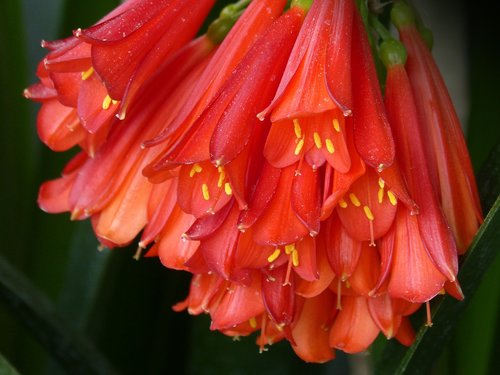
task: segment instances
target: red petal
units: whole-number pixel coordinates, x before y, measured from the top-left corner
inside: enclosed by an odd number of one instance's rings
[[[244,286],[232,283],[228,286],[221,300],[215,308],[211,308],[210,313],[212,320],[210,327],[213,330],[220,330],[229,329],[237,325],[247,321],[256,316],[261,314],[264,310],[260,288],[261,280],[257,273],[252,279],[252,283],[248,286]]]
[[[309,231],[299,220],[293,210],[291,204],[291,199],[292,185],[296,166],[293,165],[282,170],[279,182],[277,185],[277,189],[271,201],[267,206],[263,213],[255,223],[253,227],[254,231],[254,239],[257,243],[265,245],[273,245],[278,246],[293,243],[308,235]]]
[[[339,311],[330,331],[330,345],[347,353],[358,353],[367,349],[370,344],[374,341],[378,334],[379,330],[370,315],[366,297],[342,296],[342,310]]]
[[[371,315],[372,318],[379,328],[383,333],[387,339],[393,338],[398,330],[401,323],[401,316],[395,314],[393,307],[392,300],[388,293],[381,294],[382,295],[368,299],[368,304]]]
[[[232,192],[225,188],[226,181],[224,171],[220,168],[214,167],[210,162],[206,162],[198,163],[194,165],[184,165],[180,168],[178,189],[177,193],[178,197],[178,203],[185,212],[192,214],[196,217],[201,217],[214,214],[228,203],[232,197]]]
[[[75,109],[70,107],[63,106],[59,101],[53,99],[43,103],[38,114],[37,121],[37,129],[39,137],[48,147],[54,151],[64,151],[69,149],[79,143],[85,137],[85,133],[81,127]]]
[[[199,241],[190,241],[183,237],[183,235],[187,229],[191,226],[194,220],[194,217],[185,213],[176,205],[173,209],[159,237],[159,240],[156,245],[159,258],[164,266],[173,269],[184,270],[188,269],[184,265],[194,254],[199,245]]]
[[[149,198],[147,210],[148,214],[148,222],[142,234],[139,244],[141,247],[145,247],[150,243],[156,239],[166,224],[176,204],[176,197],[175,193],[177,188],[176,180],[173,179],[159,184],[154,184]]]
[[[327,258],[326,251],[325,236],[321,235],[315,238],[316,246],[316,252],[319,278],[316,280],[307,281],[302,278],[297,278],[296,283],[296,294],[308,298],[315,297],[324,291],[332,282],[335,275],[330,266]]]
[[[376,285],[379,278],[380,270],[380,258],[377,249],[366,242],[362,242],[361,255],[360,255],[357,266],[348,281],[353,291],[359,295],[370,296],[375,285]]]
[[[305,299],[301,312],[292,330],[295,343],[292,347],[298,356],[307,362],[323,363],[334,358],[334,354],[329,344],[329,326],[335,313],[334,300],[334,295],[328,290],[316,297]]]
[[[305,236],[303,239],[295,244],[296,250],[298,252],[299,260],[299,264],[294,267],[294,271],[303,279],[307,281],[313,281],[318,280],[319,276],[318,272],[316,256],[316,243],[315,239],[309,236]]]
[[[365,174],[361,177],[351,186],[348,194],[344,195],[343,200],[337,207],[337,212],[342,223],[345,227],[348,233],[354,238],[360,241],[365,241],[369,240],[372,242],[387,233],[394,220],[396,213],[397,206],[396,202],[388,197],[378,176],[372,169],[368,169]]]
[[[115,194],[107,206],[101,211],[99,219],[94,229],[98,236],[114,243],[118,246],[122,246],[131,242],[143,228],[146,224],[148,219],[147,212],[147,204],[152,187],[152,184],[143,177],[136,165],[129,173],[125,182]]]
[[[386,116],[379,84],[365,28],[360,16],[357,12],[354,12],[352,42],[352,74],[354,133],[354,137],[356,148],[364,162],[375,168],[383,168],[391,165],[394,159],[395,149],[388,120]]]
[[[391,269],[391,275],[388,288],[391,297],[398,298],[403,298],[411,302],[425,302],[431,299],[439,293],[444,285],[446,278],[434,265],[428,255],[421,237],[416,216],[411,216],[408,211],[404,206],[400,206],[397,216],[395,226],[396,231],[395,236],[393,259]]]
[[[240,231],[252,226],[263,213],[270,203],[276,193],[280,179],[281,173],[281,169],[274,168],[269,163],[264,163],[258,183],[250,201],[248,210],[242,212],[240,217],[239,224]]]
[[[210,236],[201,240],[200,249],[205,259],[207,264],[211,271],[215,272],[225,279],[229,279],[230,278],[233,265],[233,256],[237,243],[239,232],[236,225],[239,215],[239,211],[233,200],[230,204],[231,210],[221,226],[214,231]]]
[[[326,54],[326,80],[331,94],[336,103],[346,116],[352,114],[352,93],[351,70],[351,49],[352,21],[354,8],[352,0],[337,0],[333,2],[332,18],[331,21],[332,28]]]
[[[318,234],[320,229],[320,208],[321,204],[320,199],[319,172],[304,164],[300,168],[295,174],[292,182],[291,203],[293,210],[299,219],[308,229],[311,236],[314,236]]]
[[[352,120],[350,117],[346,119],[346,134],[347,148],[348,148],[351,161],[351,169],[346,173],[341,173],[336,171],[333,174],[333,181],[326,180],[327,186],[331,185],[331,189],[325,187],[325,197],[323,201],[321,216],[321,220],[324,220],[329,217],[336,206],[338,202],[349,189],[352,184],[361,176],[365,174],[365,165],[355,150],[353,137],[352,124]]]
[[[268,271],[267,274],[262,273],[262,291],[263,301],[267,311],[276,324],[290,325],[294,319],[295,309],[295,296],[293,284],[293,278],[284,286],[287,270],[286,265]]]
[[[227,82],[221,89],[221,96],[229,95],[233,98],[229,103],[216,127],[210,143],[211,160],[218,165],[223,165],[231,161],[239,154],[249,141],[250,136],[255,126],[264,126],[258,123],[257,114],[261,108],[270,101],[278,85],[277,80],[269,80],[268,77],[278,77],[282,75],[285,64],[301,25],[304,14],[298,7],[292,7],[286,14],[279,18],[267,29],[265,34],[255,43],[237,67]],[[260,95],[255,95],[256,91]]]
[[[332,215],[328,220],[323,223],[324,227],[322,229],[326,237],[326,248],[328,259],[334,273],[344,281],[349,278],[356,268],[361,253],[362,243],[352,238],[346,231],[339,220],[337,215]]]

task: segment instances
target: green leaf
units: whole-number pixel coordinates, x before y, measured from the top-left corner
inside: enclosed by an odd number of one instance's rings
[[[78,334],[68,326],[67,322],[58,315],[54,307],[44,295],[40,294],[36,288],[21,274],[10,265],[7,261],[0,257],[0,299],[10,311],[31,333],[60,363],[70,374],[115,374],[115,371],[86,338]]]
[[[19,372],[3,357],[1,353],[0,354],[0,375],[19,375]]]

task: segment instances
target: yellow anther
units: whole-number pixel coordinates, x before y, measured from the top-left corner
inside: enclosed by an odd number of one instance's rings
[[[394,206],[397,204],[397,199],[395,195],[390,191],[387,191],[387,194],[391,204]]]
[[[383,189],[384,189],[385,185],[385,183],[383,179],[381,178],[379,178],[378,183],[380,188]]]
[[[347,203],[344,199],[340,199],[339,204],[340,207],[343,208],[347,208],[348,204]]]
[[[354,206],[359,207],[361,204],[358,198],[354,193],[350,193],[349,196],[350,199]]]
[[[267,259],[269,263],[271,263],[275,261],[280,255],[281,253],[281,251],[278,247]]]
[[[203,185],[202,183],[202,190],[203,198],[208,201],[210,198],[209,190],[208,189],[208,185],[204,183]]]
[[[296,146],[295,150],[294,151],[294,155],[299,155],[304,145],[304,139],[300,139]]]
[[[94,72],[94,68],[92,67],[89,68],[89,69],[81,73],[81,79],[83,80],[87,80]]]
[[[332,122],[334,130],[337,132],[340,132],[340,125],[338,119],[334,118]]]
[[[327,138],[325,141],[326,146],[327,150],[330,154],[332,154],[336,151],[335,150],[333,143],[331,139]]]
[[[378,191],[378,202],[380,205],[383,201],[384,194],[384,190],[385,189],[381,188]]]
[[[249,319],[249,323],[251,327],[251,328],[255,329],[257,326],[257,322],[255,318],[256,317],[253,317]]]
[[[120,101],[112,99],[111,102],[114,106],[116,104]]]
[[[320,136],[317,132],[314,132],[313,135],[314,141],[317,148],[320,149],[322,146],[322,144]]]
[[[294,130],[296,137],[300,139],[302,136],[302,132],[298,119],[294,119],[293,122],[294,126]]]
[[[200,173],[202,171],[202,167],[197,163],[195,163],[192,167],[190,171],[189,176],[192,177],[197,173]]]
[[[217,185],[220,189],[222,187],[226,176],[224,170],[220,168],[222,168],[223,167],[219,167],[219,177]]]
[[[295,248],[291,255],[292,257],[292,262],[293,266],[297,267],[299,264],[299,255],[297,250]]]
[[[368,206],[364,206],[363,209],[365,214],[368,219],[368,220],[373,221],[374,219],[374,218],[373,214],[371,210]]]
[[[294,251],[295,251],[295,245],[293,244],[289,244],[285,246],[285,252],[288,256],[289,255]]]
[[[232,190],[231,186],[229,182],[226,182],[224,185],[224,190],[226,194],[226,195],[230,196],[232,194]]]
[[[107,94],[102,103],[102,108],[103,110],[107,110],[110,106],[112,101],[111,97],[108,95]]]

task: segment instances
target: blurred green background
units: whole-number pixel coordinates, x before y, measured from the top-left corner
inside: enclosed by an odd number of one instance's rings
[[[46,52],[39,47],[40,39],[51,40],[66,36],[75,28],[89,26],[118,3],[112,0],[93,2],[70,0],[4,0],[0,10],[0,80],[1,172],[0,278],[4,284],[0,289],[0,374],[44,374],[112,373],[127,374],[300,374],[356,374],[385,373],[379,362],[387,359],[382,355],[386,340],[380,340],[374,354],[347,357],[338,352],[338,359],[325,365],[306,364],[298,360],[286,343],[277,344],[260,356],[253,337],[238,342],[210,330],[208,317],[190,317],[185,313],[172,313],[171,306],[186,296],[189,279],[186,274],[167,270],[155,259],[132,260],[133,248],[99,251],[88,222],[69,222],[69,215],[48,215],[40,211],[36,204],[37,189],[42,181],[57,177],[72,153],[54,154],[38,141],[35,128],[37,105],[24,99],[21,91],[35,80],[36,65]],[[439,7],[425,11],[434,19],[436,48],[459,45],[459,56],[464,60],[451,62],[461,67],[455,75],[445,77],[451,87],[455,82],[466,91],[460,94],[460,109],[468,126],[468,139],[475,169],[479,172],[495,146],[497,157],[490,157],[488,169],[482,169],[483,196],[490,206],[497,195],[500,183],[498,142],[500,134],[500,60],[496,14],[484,10],[487,0],[473,2],[441,1]],[[449,327],[451,340],[431,366],[435,374],[493,374],[500,366],[500,326],[499,322],[500,280],[500,257],[483,276],[486,264],[476,272],[482,280],[478,292],[468,300],[469,306]],[[489,245],[489,259],[493,259],[498,248]],[[418,373],[418,366],[413,365],[406,372]],[[493,233],[500,231],[497,219],[494,223]],[[6,284],[16,290],[13,298]]]

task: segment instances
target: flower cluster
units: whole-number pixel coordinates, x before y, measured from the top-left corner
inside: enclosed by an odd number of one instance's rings
[[[354,0],[293,1],[288,8],[285,0],[242,0],[225,8],[204,35],[196,36],[215,0],[128,0],[92,27],[76,30],[70,38],[42,44],[50,51],[37,70],[40,82],[25,90],[25,97],[42,102],[37,125],[40,138],[52,150],[82,149],[65,167],[62,177],[42,184],[38,204],[47,212],[70,212],[73,220],[91,219],[97,239],[108,248],[128,245],[140,235],[139,249],[159,258],[166,267],[193,273],[188,299],[173,307],[193,314],[210,313],[211,328],[232,336],[245,336],[260,330],[257,341],[261,348],[285,338],[298,355],[306,361],[323,362],[334,358],[334,348],[353,353],[365,350],[380,332],[409,346],[415,335],[407,317],[442,292],[463,299],[457,280],[458,258],[466,249],[482,220],[475,182],[457,116],[412,9],[400,1],[392,6],[391,17],[402,42],[389,35],[369,33]],[[386,71],[385,95],[381,90],[371,46],[377,49]]]

